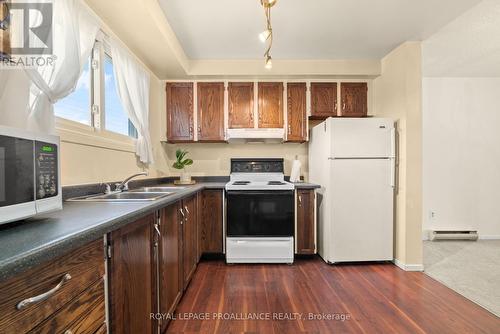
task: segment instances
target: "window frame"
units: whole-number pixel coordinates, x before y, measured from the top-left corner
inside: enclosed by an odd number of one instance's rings
[[[63,141],[74,143],[119,150],[129,152],[135,152],[136,138],[132,136],[110,131],[105,129],[105,81],[104,58],[106,53],[111,55],[111,49],[103,32],[97,37],[91,52],[90,63],[90,92],[89,96],[90,102],[89,116],[90,120],[90,125],[85,124],[66,118],[55,116],[56,120],[56,128]]]

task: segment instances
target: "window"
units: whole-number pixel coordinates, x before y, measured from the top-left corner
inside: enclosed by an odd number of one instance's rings
[[[128,118],[119,99],[118,92],[116,86],[116,81],[114,76],[112,59],[109,55],[105,54],[104,70],[105,92],[104,101],[105,99],[105,129],[114,132],[133,137],[137,137],[136,130]]]
[[[108,54],[110,49],[103,47],[104,42],[96,41],[91,59],[85,65],[74,92],[56,103],[54,107],[55,116],[80,123],[90,126],[94,128],[137,138],[137,132],[125,113],[117,92],[115,79],[113,71],[113,64],[112,59]]]
[[[56,116],[67,119],[87,125],[91,125],[91,116],[90,112],[91,108],[91,83],[90,60],[86,63],[75,89],[71,94],[57,102],[54,106],[54,111]]]

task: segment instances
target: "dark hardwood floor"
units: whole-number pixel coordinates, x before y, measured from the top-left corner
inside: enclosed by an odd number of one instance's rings
[[[422,273],[406,272],[391,264],[372,264],[329,266],[318,258],[296,261],[294,265],[227,265],[222,261],[209,261],[201,263],[182,301],[177,309],[176,318],[168,327],[168,333],[390,333],[492,333],[500,333],[500,319],[482,308]],[[316,316],[333,317],[334,319],[308,319],[311,313]]]

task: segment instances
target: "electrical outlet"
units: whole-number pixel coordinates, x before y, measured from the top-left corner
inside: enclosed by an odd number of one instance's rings
[[[430,220],[434,220],[436,216],[436,212],[434,211],[429,211],[429,218]]]

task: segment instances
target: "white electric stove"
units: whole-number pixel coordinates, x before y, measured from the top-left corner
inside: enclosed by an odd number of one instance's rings
[[[284,181],[284,164],[283,159],[267,159],[231,159],[231,169],[230,182],[226,184],[227,212],[226,259],[227,263],[293,263],[294,251],[295,208],[294,197],[294,184]]]

